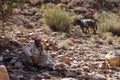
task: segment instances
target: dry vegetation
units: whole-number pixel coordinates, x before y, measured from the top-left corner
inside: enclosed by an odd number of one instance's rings
[[[53,8],[51,9],[49,8],[45,11],[44,16],[44,17],[46,24],[50,26],[50,28],[54,30],[55,31],[61,31],[68,32],[70,29],[70,27],[72,23],[72,17],[71,19],[67,12],[64,11],[60,8]]]
[[[0,54],[7,58],[11,57],[15,58],[24,57],[23,55],[22,46],[28,44],[26,43],[32,42],[31,38],[37,35],[41,35],[43,38],[43,40],[46,52],[53,58],[55,67],[61,69],[61,71],[49,71],[44,69],[36,70],[35,71],[36,68],[32,66],[31,65],[31,69],[35,69],[32,71],[30,71],[25,68],[22,68],[25,66],[20,64],[18,59],[13,65],[9,62],[5,62],[5,64],[8,70],[11,80],[39,80],[43,79],[54,80],[63,80],[67,78],[69,80],[120,80],[120,71],[119,62],[120,58],[118,54],[117,60],[116,62],[109,60],[105,60],[105,55],[111,51],[118,50],[119,54],[120,44],[120,0],[25,0],[25,1],[22,6],[12,7],[4,9],[3,4],[1,4],[3,0],[1,0],[0,1],[0,27],[4,26],[5,30],[0,29]],[[84,18],[87,13],[88,17],[91,12],[93,15],[93,19],[96,19],[98,22],[98,28],[97,33],[96,35],[90,34],[83,34],[81,30],[80,26],[74,26],[73,24],[75,19],[78,18]],[[1,23],[4,15],[5,19],[9,18],[8,22],[4,21],[5,26]],[[3,14],[3,10],[7,11],[7,13]],[[110,66],[108,63],[113,63],[113,66]],[[14,23],[11,23],[10,18],[12,21],[13,19]],[[20,1],[18,0],[10,0],[13,1]],[[5,1],[11,1],[9,0],[4,0]],[[19,4],[14,3],[18,6]],[[116,55],[115,57],[114,61],[116,59]],[[12,10],[14,11],[16,12],[12,12]],[[111,55],[107,57],[109,58]],[[10,13],[9,11],[10,8]],[[11,24],[6,24],[9,23]]]
[[[15,7],[19,5],[20,7],[24,1],[25,0],[0,0],[0,15],[1,25],[0,29],[4,29],[6,23],[8,23],[12,20],[8,20],[10,19],[12,18],[10,18],[13,13],[12,12]],[[9,21],[9,22],[8,22],[8,21]]]
[[[119,35],[120,28],[119,30],[120,27],[119,24],[120,26],[119,19],[120,17],[117,15],[111,12],[106,12],[104,11],[98,14],[96,13],[95,17],[99,20],[99,28],[101,32],[109,32],[109,31],[114,33],[114,35],[116,31],[116,35]]]

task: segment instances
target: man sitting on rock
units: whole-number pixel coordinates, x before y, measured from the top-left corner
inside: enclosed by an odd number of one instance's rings
[[[49,55],[45,53],[44,48],[42,44],[42,38],[40,36],[36,36],[38,37],[33,38],[34,42],[23,47],[23,50],[24,52],[27,56],[28,60],[31,65],[37,65],[43,67],[51,67],[52,69],[53,65],[53,62]]]

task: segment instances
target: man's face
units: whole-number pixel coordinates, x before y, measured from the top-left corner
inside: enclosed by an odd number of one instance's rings
[[[35,41],[35,43],[37,47],[41,46],[41,41]]]

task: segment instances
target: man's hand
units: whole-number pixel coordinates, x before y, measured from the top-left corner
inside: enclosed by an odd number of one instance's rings
[[[35,64],[37,62],[34,56],[30,56],[31,61],[30,62],[31,64]]]

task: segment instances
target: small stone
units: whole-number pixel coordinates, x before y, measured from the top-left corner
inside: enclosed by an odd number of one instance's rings
[[[72,71],[67,71],[66,73],[65,71],[65,76],[70,77],[74,77],[78,74]]]
[[[20,68],[24,66],[23,65],[21,62],[16,62],[15,64],[15,68],[16,67]]]
[[[17,78],[16,74],[10,74],[10,76],[11,78],[16,80]]]
[[[55,67],[64,67],[66,65],[63,63],[59,63],[61,62],[57,63],[56,62]]]
[[[35,28],[35,23],[31,22],[29,22],[29,26],[33,28],[34,26]]]
[[[103,62],[98,65],[98,66],[100,69],[104,69],[108,67],[107,66],[105,62]]]
[[[50,79],[51,77],[49,73],[45,72],[44,72],[40,75],[44,76],[45,79]]]
[[[14,57],[10,62],[12,64],[13,64],[17,61],[18,57]]]
[[[17,79],[19,80],[24,79],[24,76],[22,75],[17,75]]]
[[[106,77],[104,75],[98,74],[94,74],[93,76],[93,80],[106,80]]]
[[[37,78],[42,79],[42,77],[40,73],[39,75],[38,73]]]
[[[40,3],[40,0],[29,0],[30,4],[34,6]]]
[[[35,13],[35,17],[38,19],[42,17],[42,13]]]
[[[3,55],[0,55],[0,61],[3,61]]]
[[[71,78],[63,78],[60,80],[75,80],[77,79]]]
[[[8,49],[4,50],[8,53],[10,52]]]
[[[84,66],[83,69],[84,71],[89,72],[90,70],[91,69],[87,66]]]
[[[79,64],[73,63],[71,64],[71,68],[75,68],[79,67]]]

